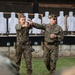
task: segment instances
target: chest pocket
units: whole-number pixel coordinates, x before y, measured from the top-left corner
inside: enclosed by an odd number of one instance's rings
[[[58,28],[54,28],[53,34],[58,35],[59,33],[59,29]]]
[[[59,34],[59,29],[55,26],[52,27],[48,25],[46,27],[46,32],[50,34],[53,34],[51,33],[55,34]]]
[[[49,25],[46,25],[46,33],[49,33],[50,35],[50,29]]]

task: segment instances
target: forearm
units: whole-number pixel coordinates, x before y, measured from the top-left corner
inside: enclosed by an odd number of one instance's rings
[[[37,23],[33,23],[33,27],[38,28],[36,29],[41,29],[45,30],[45,26],[42,25]]]
[[[20,30],[24,28],[31,28],[32,26],[28,23],[24,23],[26,24],[21,25],[23,24],[17,24],[15,28],[16,30]]]
[[[58,40],[61,41],[64,39],[64,35],[62,31],[58,36]]]

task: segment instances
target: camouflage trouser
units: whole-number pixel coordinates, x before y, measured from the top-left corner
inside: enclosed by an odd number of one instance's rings
[[[17,60],[15,60],[17,65],[17,69],[20,70],[20,66],[22,53],[23,53],[25,59],[27,71],[27,75],[31,75],[32,71],[32,55],[30,49],[29,51],[30,45],[17,45],[16,50],[16,57],[15,55],[16,59]]]
[[[44,54],[43,52],[44,56],[43,54],[44,58],[44,61],[47,68],[50,72],[51,75],[55,73],[56,66],[56,62],[58,58],[58,44],[57,46],[53,45],[44,45]]]

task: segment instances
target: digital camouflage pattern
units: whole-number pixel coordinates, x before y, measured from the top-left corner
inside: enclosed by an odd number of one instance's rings
[[[56,62],[58,58],[58,49],[59,41],[63,40],[63,36],[64,37],[62,28],[58,25],[56,24],[57,25],[53,25],[51,26],[50,24],[44,25],[40,25],[36,23],[34,25],[35,28],[42,29],[45,31],[44,34],[44,49],[43,53],[44,59],[45,64],[50,73],[50,75],[53,75],[55,72],[56,66]],[[52,33],[57,35],[57,37],[55,38],[50,38],[50,34],[52,34]]]
[[[26,28],[27,27],[22,28],[22,25],[18,24],[17,24],[15,28],[16,28],[17,36],[17,41],[16,54],[16,61],[15,59],[17,66],[18,71],[20,69],[21,57],[23,53],[25,59],[27,71],[27,75],[31,75],[32,71],[32,64],[31,59],[32,61],[32,55],[30,50],[28,49],[30,49],[29,36],[29,29],[32,27]]]

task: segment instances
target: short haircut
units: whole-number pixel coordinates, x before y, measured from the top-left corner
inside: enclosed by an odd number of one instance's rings
[[[21,18],[25,18],[27,17],[23,15],[25,14],[21,14],[20,17]]]

